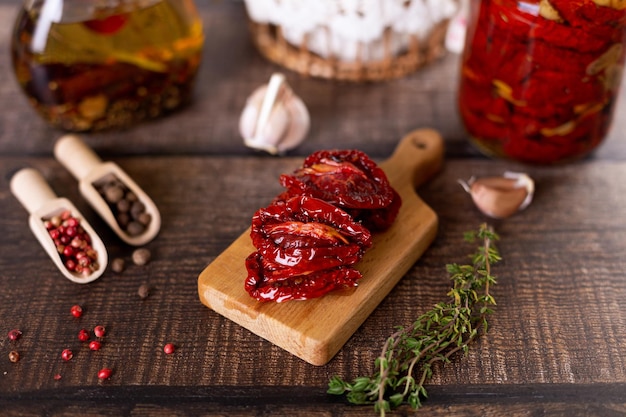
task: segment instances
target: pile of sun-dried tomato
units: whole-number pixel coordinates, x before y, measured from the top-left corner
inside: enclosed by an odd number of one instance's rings
[[[354,266],[372,244],[371,233],[386,230],[394,221],[401,205],[401,198],[391,186],[384,172],[365,153],[355,150],[318,151],[305,159],[303,165],[292,173],[282,175],[279,180],[286,190],[274,199],[270,205],[257,211],[252,218],[251,235],[252,242],[256,249],[246,260],[248,276],[245,282],[245,290],[254,298],[261,301],[274,301],[301,300],[319,297],[333,290],[356,286],[361,274]]]

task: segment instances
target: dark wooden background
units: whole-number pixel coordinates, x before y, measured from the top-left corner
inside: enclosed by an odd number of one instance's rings
[[[240,2],[197,0],[205,24],[206,46],[193,104],[177,114],[124,131],[86,135],[85,139],[103,159],[116,161],[155,200],[164,218],[160,235],[148,245],[154,257],[146,267],[130,263],[132,249],[116,238],[80,197],[75,180],[52,157],[52,146],[62,133],[49,127],[35,115],[18,89],[11,71],[9,40],[18,1],[0,0],[0,403],[2,415],[90,416],[279,415],[356,416],[374,414],[372,409],[348,405],[343,398],[326,395],[327,381],[334,375],[350,378],[370,373],[382,344],[396,325],[410,324],[419,314],[444,298],[449,285],[444,264],[463,261],[472,248],[462,244],[462,234],[486,221],[456,181],[473,176],[498,175],[507,170],[526,170],[537,182],[535,201],[527,210],[503,221],[490,221],[502,238],[499,247],[505,260],[493,270],[500,280],[493,293],[498,303],[488,334],[475,344],[467,357],[455,357],[452,363],[436,370],[428,387],[430,395],[420,413],[433,416],[517,415],[584,416],[626,416],[626,99],[622,93],[611,135],[593,157],[570,165],[551,167],[527,166],[481,157],[467,142],[455,107],[458,57],[453,54],[404,79],[376,84],[352,84],[310,79],[285,71],[289,82],[310,109],[313,125],[306,142],[285,157],[270,157],[245,148],[236,126],[247,95],[281,69],[265,61],[254,49],[248,37],[243,6]],[[446,162],[442,171],[418,192],[441,218],[436,241],[329,364],[316,368],[205,308],[197,299],[197,274],[247,228],[253,213],[279,193],[278,174],[293,170],[307,154],[318,149],[334,147],[357,148],[382,161],[406,132],[423,126],[439,129],[446,141]],[[98,281],[84,286],[71,283],[59,274],[27,227],[28,214],[8,191],[11,174],[26,165],[39,169],[57,193],[71,199],[98,231],[108,247],[110,258],[125,257],[128,267],[121,275],[108,270]],[[109,329],[102,350],[93,353],[76,339],[77,330],[99,324]],[[111,379],[100,383],[96,372],[105,365],[115,370]],[[85,307],[84,317],[75,320],[68,311],[74,303]],[[16,344],[5,337],[12,327],[21,329],[24,335]],[[139,285],[148,283],[152,294],[144,301],[136,295]],[[65,364],[59,355],[64,348],[73,348],[75,359]],[[10,350],[19,350],[22,360],[13,364],[6,358]],[[177,344],[175,355],[165,355],[161,349],[168,342]],[[414,415],[411,409],[403,406],[394,415]]]

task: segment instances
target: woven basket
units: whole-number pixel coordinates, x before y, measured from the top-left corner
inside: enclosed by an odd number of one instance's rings
[[[402,77],[415,71],[427,64],[441,57],[445,52],[445,36],[449,22],[448,18],[436,23],[430,29],[427,36],[421,39],[415,34],[405,34],[408,38],[407,47],[398,52],[393,52],[391,47],[392,27],[386,27],[382,34],[382,39],[377,40],[382,46],[382,57],[378,59],[360,59],[360,44],[355,59],[346,60],[339,57],[325,57],[311,51],[308,44],[308,35],[304,36],[300,45],[295,45],[289,42],[283,34],[283,28],[276,24],[261,22],[256,22],[249,18],[249,26],[253,41],[260,53],[269,60],[296,72],[313,77],[360,82],[371,81],[379,81]]]

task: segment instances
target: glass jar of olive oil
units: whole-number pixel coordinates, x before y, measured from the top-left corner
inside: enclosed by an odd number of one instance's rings
[[[11,45],[14,71],[19,84],[38,113],[55,127],[70,131],[93,131],[127,127],[137,122],[161,116],[177,109],[190,100],[197,71],[200,64],[204,39],[202,23],[192,0],[25,0],[13,30]]]

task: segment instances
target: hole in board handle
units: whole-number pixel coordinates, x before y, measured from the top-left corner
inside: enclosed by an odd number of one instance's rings
[[[418,149],[422,150],[427,149],[428,145],[425,143],[421,141],[419,137],[414,137],[412,141],[413,146]]]

